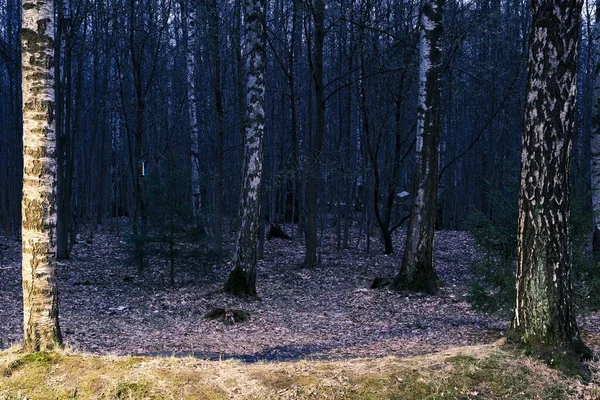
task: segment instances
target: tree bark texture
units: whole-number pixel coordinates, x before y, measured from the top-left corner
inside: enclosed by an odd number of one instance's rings
[[[438,162],[439,146],[442,127],[441,122],[441,79],[443,71],[442,64],[442,40],[443,28],[442,21],[444,0],[431,0],[423,2],[420,27],[420,56],[419,89],[417,120],[416,162],[412,198],[412,207],[402,265],[394,283],[395,289],[407,289],[431,293],[437,291],[437,277],[433,264],[433,249],[438,181]]]
[[[265,78],[266,62],[264,21],[265,17],[265,0],[244,0],[245,16],[245,40],[244,44],[247,62],[246,101],[246,114],[245,118],[246,126],[243,185],[241,196],[241,224],[238,232],[235,251],[233,259],[235,265],[225,285],[226,291],[239,296],[257,297],[256,285],[257,243],[261,221],[261,188],[263,169],[263,143],[265,132]]]
[[[23,135],[23,147],[24,167],[22,209],[22,275],[24,314],[24,349],[28,352],[52,349],[62,344],[58,315],[58,294],[56,272],[56,221],[56,156],[54,65],[54,11],[53,2],[49,0],[23,0],[22,43]]]
[[[572,252],[570,194],[570,168],[572,141],[576,116],[577,55],[579,22],[582,0],[558,2],[533,0],[531,4],[533,18],[528,61],[528,80],[523,127],[519,203],[518,236],[518,252],[516,282],[516,300],[512,325],[512,332],[520,342],[534,348],[569,350],[581,355],[588,355],[589,351],[582,341],[576,324],[572,303],[572,285],[571,280]]]

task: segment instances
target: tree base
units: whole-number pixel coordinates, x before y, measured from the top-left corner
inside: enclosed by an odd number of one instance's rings
[[[437,293],[439,289],[438,284],[439,279],[437,275],[434,271],[421,271],[420,273],[418,268],[410,281],[401,270],[391,286],[392,289],[397,291],[406,290],[433,295]]]
[[[372,289],[382,289],[388,287],[392,285],[393,281],[391,278],[385,277],[375,277],[370,287]]]
[[[285,240],[292,240],[292,238],[283,231],[279,224],[274,223],[270,224],[269,229],[266,235],[266,240],[270,240],[273,238],[279,238]]]
[[[224,287],[224,291],[235,296],[244,298],[249,299],[258,299],[255,285],[252,284],[253,280],[248,277],[246,273],[243,269],[239,268],[234,268],[231,272],[227,281]]]
[[[600,258],[600,227],[596,226],[594,230],[592,244],[592,250],[594,255],[598,258]]]
[[[583,361],[593,359],[593,353],[588,346],[579,339],[569,347],[558,344],[546,343],[539,341],[523,343],[520,333],[514,331],[510,331],[507,336],[507,345],[512,346],[526,355],[543,361],[549,366],[557,370],[570,377],[578,377],[585,382],[589,382],[592,376],[589,367]]]

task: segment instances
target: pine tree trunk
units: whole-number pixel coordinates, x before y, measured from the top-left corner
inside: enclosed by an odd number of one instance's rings
[[[395,289],[405,289],[433,293],[437,291],[437,277],[433,265],[433,248],[438,180],[438,157],[441,132],[441,93],[442,59],[441,49],[443,28],[442,19],[444,0],[428,0],[423,3],[421,17],[420,48],[419,99],[417,122],[417,140],[416,149],[417,153],[412,198],[412,208],[402,265],[394,283]]]
[[[572,142],[576,112],[577,55],[579,22],[582,0],[567,2],[533,1],[531,6],[533,18],[528,64],[529,68],[522,141],[521,176],[519,198],[518,251],[516,285],[516,300],[511,333],[521,343],[555,357],[562,357],[561,352],[573,352],[578,355],[589,356],[589,351],[580,338],[572,305],[572,284],[571,280],[572,252],[570,194],[570,166]]]
[[[233,259],[235,265],[225,285],[225,291],[240,296],[252,298],[257,296],[256,282],[257,243],[261,221],[261,187],[263,171],[263,142],[265,130],[265,34],[264,30],[265,10],[265,0],[244,0],[245,18],[245,48],[247,52],[248,70],[246,89],[247,94],[245,150],[244,163],[245,163],[241,199],[241,225],[238,232],[235,251]]]
[[[49,0],[23,1],[22,47],[23,131],[23,145],[24,167],[22,209],[22,266],[24,317],[24,351],[31,352],[52,349],[62,344],[62,340],[58,317],[58,293],[56,273],[56,167],[56,154],[54,67],[54,11],[53,2]]]

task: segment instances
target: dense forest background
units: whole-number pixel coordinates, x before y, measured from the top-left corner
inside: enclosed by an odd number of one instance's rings
[[[193,212],[191,173],[193,157],[197,157],[200,180],[200,228],[218,244],[224,232],[233,232],[237,220],[242,172],[245,62],[240,38],[244,23],[239,0],[113,0],[58,0],[56,9],[57,33],[55,46],[61,60],[56,66],[56,110],[59,156],[59,255],[67,256],[77,231],[93,236],[95,227],[125,216],[143,232],[164,231],[168,223],[188,221]],[[324,71],[323,102],[315,100],[314,68],[315,24],[308,2],[296,0],[267,1],[266,137],[264,158],[263,209],[265,221],[299,222],[302,230],[306,186],[314,154],[319,154],[318,231],[336,227],[339,247],[348,246],[351,225],[360,227],[361,235],[378,227],[393,230],[410,212],[410,196],[414,166],[419,59],[418,38],[419,2],[410,0],[346,0],[325,2],[323,59]],[[463,229],[465,219],[474,208],[493,219],[498,218],[497,199],[516,205],[526,71],[529,7],[524,0],[447,1],[445,6],[442,103],[443,111],[436,227],[440,229]],[[20,1],[0,0],[0,207],[0,228],[6,236],[18,236],[21,224],[22,140],[20,82]],[[593,107],[592,6],[588,2],[583,11],[579,59],[579,108],[573,158],[576,201],[589,202],[590,140]],[[198,150],[195,154],[190,133],[194,126],[190,121],[191,109],[197,114]],[[325,126],[320,139],[316,119],[320,107],[325,107]]]

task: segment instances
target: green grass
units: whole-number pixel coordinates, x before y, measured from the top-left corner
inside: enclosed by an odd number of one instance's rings
[[[497,344],[484,346],[458,348],[424,356],[401,359],[393,357],[378,359],[360,359],[331,362],[311,361],[247,364],[236,361],[207,361],[190,358],[161,358],[98,356],[67,351],[22,355],[17,348],[0,353],[0,400],[86,399],[200,399],[207,400],[230,399],[340,399],[354,400],[405,399],[566,399],[570,397],[569,388],[575,381],[544,365]],[[600,389],[589,388],[592,398],[600,398]]]

